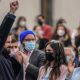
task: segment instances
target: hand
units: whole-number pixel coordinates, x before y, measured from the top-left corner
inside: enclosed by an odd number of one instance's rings
[[[69,63],[68,61],[68,69],[69,73],[72,73],[73,72],[75,67],[75,63],[73,63],[73,59],[70,59]]]
[[[15,2],[10,3],[10,12],[14,14],[18,8],[19,6],[19,5],[18,1],[13,1]]]
[[[17,61],[22,64],[23,62],[23,58],[20,52],[18,50],[15,55]]]
[[[29,62],[29,59],[30,57],[23,53],[21,53],[21,55],[23,59],[23,62],[26,66]]]
[[[24,63],[26,65],[29,61],[29,57],[22,52],[21,51],[17,51],[16,55],[16,59],[21,63]]]

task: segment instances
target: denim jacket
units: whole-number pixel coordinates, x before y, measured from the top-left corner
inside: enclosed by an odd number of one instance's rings
[[[80,80],[80,67],[76,68],[75,68],[72,74],[68,76],[66,80]]]

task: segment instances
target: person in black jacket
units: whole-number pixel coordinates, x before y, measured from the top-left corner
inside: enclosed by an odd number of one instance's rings
[[[10,6],[10,11],[5,17],[0,27],[0,80],[16,80],[14,74],[13,69],[11,63],[9,59],[9,55],[7,55],[7,51],[5,50],[4,49],[4,45],[10,30],[12,26],[14,21],[15,21],[15,17],[14,14],[18,8],[19,4],[18,6],[18,1],[15,1],[11,3]],[[6,53],[5,54],[5,52],[6,52]]]
[[[20,70],[21,66],[19,62],[17,61],[15,57],[17,57],[15,55],[17,54],[15,54],[17,50],[18,52],[19,47],[18,49],[18,42],[16,42],[16,39],[14,35],[12,34],[14,33],[9,33],[9,34],[5,43],[4,48],[2,52],[3,56],[7,59],[6,60],[10,61],[13,69],[12,69],[14,72],[15,77],[17,77],[18,74]]]

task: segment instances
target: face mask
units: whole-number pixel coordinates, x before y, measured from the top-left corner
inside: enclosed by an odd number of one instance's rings
[[[19,25],[22,26],[26,26],[26,22],[24,21],[20,21]]]
[[[58,30],[57,33],[59,36],[64,36],[65,32],[64,30]]]
[[[70,61],[70,56],[66,56],[67,63],[68,62]]]
[[[49,62],[53,61],[55,57],[54,53],[47,52],[45,55],[46,56],[46,60],[50,61]]]
[[[25,50],[29,51],[27,52],[32,52],[35,48],[35,44],[36,46],[35,42],[33,42],[29,41],[31,42],[26,42],[25,45]]]
[[[39,20],[38,19],[38,23],[41,27],[43,25],[43,21]]]
[[[40,35],[43,35],[43,31],[38,31],[39,36]]]

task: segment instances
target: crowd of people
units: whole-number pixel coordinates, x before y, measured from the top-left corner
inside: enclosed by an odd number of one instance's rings
[[[47,24],[46,23],[45,17],[42,15],[38,15],[36,18],[36,23],[38,24],[33,26],[35,27],[31,30],[29,30],[27,25],[26,24],[27,20],[24,16],[20,16],[16,23],[17,23],[15,27],[13,29],[12,26],[16,18],[15,13],[19,7],[19,2],[17,1],[12,1],[14,2],[10,3],[10,10],[3,20],[1,25],[0,28],[0,80],[80,80],[80,25],[76,30],[77,33],[73,37],[72,39],[72,31],[64,24],[67,23],[66,20],[62,19],[59,19],[57,22],[55,27],[53,27]]]

